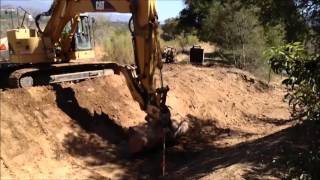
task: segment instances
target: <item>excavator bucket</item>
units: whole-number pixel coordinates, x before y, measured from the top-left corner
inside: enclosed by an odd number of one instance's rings
[[[168,143],[173,144],[178,141],[179,137],[183,135],[188,132],[189,126],[186,120],[179,123],[173,120],[173,124],[171,128],[153,127],[150,125],[146,124],[133,127],[130,128],[128,132],[128,148],[127,150],[129,154],[135,154],[153,149],[159,147],[161,147],[164,142],[164,141]]]

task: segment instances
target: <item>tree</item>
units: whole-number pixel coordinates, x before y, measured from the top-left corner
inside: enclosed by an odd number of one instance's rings
[[[308,23],[307,23],[310,29],[307,39],[311,47],[308,48],[315,53],[320,53],[320,0],[296,0],[296,3],[298,8]]]
[[[177,18],[172,18],[165,20],[164,26],[163,24],[162,27],[163,32],[161,36],[163,39],[167,41],[172,40],[175,38],[176,38],[177,35],[181,33],[180,29],[178,27],[178,23],[179,23]]]
[[[285,31],[286,39],[289,42],[299,41],[303,41],[308,33],[308,28],[306,20],[301,13],[305,11],[306,8],[299,8],[303,5],[298,6],[297,2],[301,1],[302,2],[310,1],[315,2],[315,1],[319,2],[319,0],[280,0],[266,0],[262,1],[250,0],[185,0],[186,8],[182,10],[179,20],[179,25],[187,30],[191,30],[193,28],[200,29],[199,35],[202,35],[201,31],[204,29],[202,25],[204,21],[208,15],[212,7],[215,3],[219,3],[224,7],[232,6],[230,13],[232,13],[241,9],[255,9],[255,13],[258,17],[261,24],[266,28],[270,27],[274,27],[280,24],[284,27]],[[320,15],[314,12],[312,17],[319,17]],[[314,11],[315,5],[311,7]]]
[[[263,27],[261,26],[258,18],[255,14],[255,9],[251,9],[239,8],[239,3],[227,4],[223,4],[219,2],[212,2],[207,17],[203,21],[202,31],[200,36],[202,40],[208,41],[216,43],[226,50],[231,52],[233,60],[238,67],[244,67],[246,68],[253,67],[254,70],[256,65],[260,64],[259,61],[262,61],[262,53],[265,47],[264,32]]]
[[[185,8],[180,12],[179,23],[179,27],[183,29],[184,29],[185,32],[189,32],[202,29],[203,20],[205,19],[208,14],[210,6],[213,0],[185,0],[186,8]]]
[[[294,0],[266,0],[262,1],[250,0],[242,0],[242,5],[249,7],[258,7],[260,10],[257,12],[261,23],[266,27],[275,26],[279,24],[283,24],[286,31],[286,39],[288,42],[303,41],[307,33],[307,28],[305,20],[301,14]]]

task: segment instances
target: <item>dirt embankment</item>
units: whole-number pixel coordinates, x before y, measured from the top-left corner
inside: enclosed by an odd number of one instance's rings
[[[161,169],[161,151],[155,151],[132,158],[124,157],[119,151],[122,141],[126,139],[126,128],[144,122],[144,113],[140,111],[138,104],[133,101],[122,76],[110,76],[103,78],[86,81],[76,84],[66,84],[49,87],[38,87],[27,89],[8,90],[1,92],[1,178],[32,179],[91,178],[95,179],[104,178],[120,179],[131,178],[149,179],[160,175]],[[173,116],[177,119],[185,119],[191,122],[191,129],[189,134],[181,140],[181,144],[167,149],[167,165],[168,177],[177,178],[200,178],[209,179],[213,177],[216,179],[245,178],[249,172],[262,178],[272,176],[253,169],[264,165],[258,152],[265,144],[258,140],[291,126],[287,104],[282,101],[284,93],[283,89],[273,85],[269,86],[245,72],[230,68],[210,68],[196,67],[189,65],[167,65],[164,71],[165,80],[171,88],[168,99],[168,104],[172,109]]]

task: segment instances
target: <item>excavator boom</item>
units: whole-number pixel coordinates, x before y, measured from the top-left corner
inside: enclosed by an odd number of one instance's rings
[[[159,39],[158,26],[159,26],[155,0],[54,0],[54,1],[49,11],[41,14],[35,19],[38,20],[42,15],[51,16],[47,25],[43,31],[38,26],[39,32],[42,32],[42,36],[50,38],[51,45],[62,52],[58,58],[65,59],[69,57],[64,56],[69,50],[69,45],[73,36],[74,30],[71,30],[70,39],[62,41],[61,34],[66,24],[72,20],[76,21],[81,13],[94,12],[110,12],[131,13],[132,17],[129,23],[129,28],[132,34],[132,38],[135,61],[135,67],[127,65],[125,66],[119,65],[116,71],[120,71],[124,75],[132,96],[139,104],[142,110],[147,114],[146,119],[150,127],[157,130],[165,128],[172,130],[171,114],[166,104],[166,99],[169,88],[163,86],[161,53]],[[146,141],[140,141],[142,137],[139,139],[135,138],[131,143],[136,145],[133,152],[139,151],[150,142]],[[137,142],[143,142],[137,146]],[[76,22],[72,29],[75,29]]]

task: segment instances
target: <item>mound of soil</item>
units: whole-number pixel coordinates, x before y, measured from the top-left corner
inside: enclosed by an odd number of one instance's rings
[[[2,91],[0,95],[1,109],[1,178],[30,179],[60,179],[77,178],[86,179],[90,178],[97,179],[109,178],[114,179],[136,178],[143,179],[148,179],[160,176],[161,172],[161,151],[157,150],[134,157],[125,157],[119,150],[126,137],[127,128],[144,122],[144,113],[139,108],[138,104],[133,101],[123,77],[115,75],[93,80],[84,81],[76,84],[70,83],[45,87],[37,87],[26,89],[18,89]],[[254,78],[251,74],[236,69],[216,67],[207,68],[188,65],[166,65],[164,71],[165,81],[171,89],[168,96],[168,104],[172,109],[172,114],[176,120],[188,120],[191,124],[190,132],[182,138],[180,144],[167,149],[167,161],[166,165],[168,178],[184,178],[197,179],[201,177],[205,179],[218,179],[243,178],[250,172],[252,177],[256,175],[262,179],[274,176],[281,177],[281,174],[264,174],[259,171],[255,171],[257,164],[264,166],[263,158],[259,152],[264,152],[264,147],[267,142],[271,146],[272,141],[266,138],[293,125],[289,117],[287,103],[283,102],[284,90],[275,84],[269,85]]]

